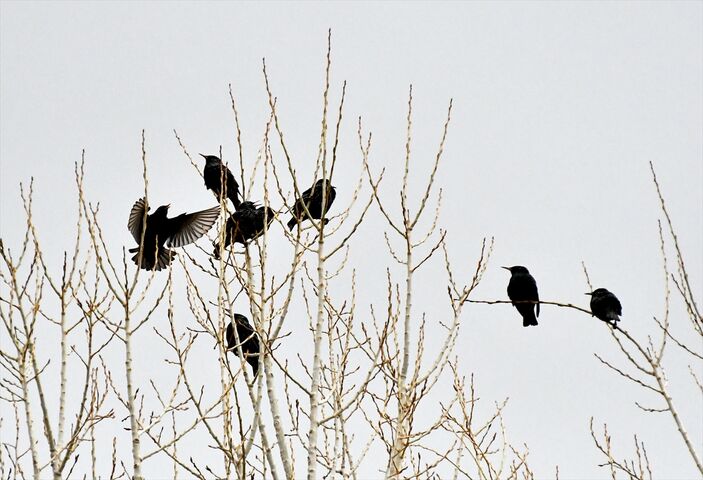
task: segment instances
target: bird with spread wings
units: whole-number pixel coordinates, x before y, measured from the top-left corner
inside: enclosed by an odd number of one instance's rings
[[[169,249],[183,246],[194,242],[208,232],[219,216],[220,210],[219,206],[188,214],[182,214],[171,218],[167,216],[170,205],[163,205],[156,209],[153,214],[148,214],[149,208],[144,197],[135,202],[131,210],[128,223],[128,228],[139,245],[129,250],[130,253],[135,253],[131,260],[143,269],[158,271],[168,267],[175,253]]]

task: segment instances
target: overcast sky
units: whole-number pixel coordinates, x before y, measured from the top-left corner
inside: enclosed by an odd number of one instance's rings
[[[260,62],[265,56],[289,148],[301,174],[310,176],[318,142],[327,29],[333,29],[333,94],[338,98],[341,82],[348,81],[342,156],[336,178],[340,203],[348,199],[360,165],[355,135],[358,116],[375,136],[371,164],[388,169],[387,192],[396,192],[401,178],[408,85],[414,85],[414,185],[421,185],[433,159],[449,99],[455,104],[439,181],[443,189],[442,227],[447,229],[452,259],[469,273],[484,236],[496,237],[495,257],[474,298],[503,299],[509,275],[498,266],[525,264],[537,279],[542,298],[587,304],[581,261],[587,264],[593,282],[616,293],[623,303],[623,325],[631,331],[651,331],[651,316],[663,312],[662,274],[657,233],[658,205],[647,162],[654,161],[686,258],[695,292],[701,292],[703,264],[703,10],[702,2],[552,3],[165,3],[40,3],[3,1],[0,5],[0,225],[4,242],[17,248],[24,220],[19,201],[19,183],[35,178],[37,224],[56,257],[72,243],[74,200],[73,166],[85,148],[88,198],[99,203],[116,250],[132,241],[125,226],[129,209],[141,192],[140,131],[146,129],[152,203],[171,203],[174,214],[208,207],[213,203],[173,138],[175,128],[193,153],[216,153],[220,146],[233,159],[236,146],[227,86],[231,82],[243,124],[245,158],[255,158],[269,113]],[[644,414],[633,402],[660,404],[600,365],[592,353],[623,361],[603,325],[573,312],[543,306],[539,328],[523,329],[512,306],[468,306],[458,350],[466,374],[474,372],[481,395],[489,404],[510,397],[506,423],[511,442],[529,444],[531,464],[539,479],[552,474],[557,463],[563,479],[606,477],[588,432],[588,418],[611,425],[619,455],[631,455],[634,432],[646,443],[656,478],[695,478],[695,470],[669,416]],[[383,251],[382,222],[375,215],[355,243],[351,263],[366,274],[366,289],[384,285],[383,269],[392,261]],[[671,387],[698,446],[703,445],[702,398],[686,385],[685,363],[672,352]],[[440,265],[429,269],[414,303],[419,311],[431,311],[445,284]]]

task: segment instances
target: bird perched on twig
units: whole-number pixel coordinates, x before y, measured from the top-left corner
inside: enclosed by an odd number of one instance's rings
[[[238,346],[241,345],[241,349],[246,361],[251,365],[255,378],[258,372],[260,347],[258,336],[245,316],[235,313],[233,318],[236,325],[236,338],[234,328],[232,322],[227,325],[226,330],[227,351],[231,351],[237,356],[239,356],[239,350]]]
[[[511,272],[511,277],[507,289],[508,296],[517,310],[523,318],[523,327],[539,325],[536,318],[539,316],[540,308],[538,291],[535,279],[524,266],[513,266],[511,267],[501,267]]]
[[[602,320],[616,327],[622,313],[622,307],[617,297],[605,288],[599,288],[585,295],[591,295],[590,306],[593,315]]]
[[[287,224],[289,230],[293,230],[294,226],[308,218],[317,219],[323,219],[324,225],[329,221],[323,218],[336,198],[336,189],[331,184],[329,180],[324,179],[320,179],[309,189],[303,192],[301,196],[296,201],[291,209],[293,216]],[[323,209],[323,195],[325,196],[324,201],[324,212]]]
[[[246,201],[241,203],[237,211],[232,214],[225,224],[225,232],[223,248],[227,248],[232,243],[239,243],[243,245],[249,241],[257,238],[263,234],[265,228],[270,225],[274,218],[274,211],[269,207],[262,206],[258,207],[254,202]],[[221,245],[217,242],[213,242],[215,258],[219,259]]]
[[[206,163],[203,170],[203,177],[206,188],[212,190],[219,202],[222,194],[231,201],[235,209],[239,208],[241,202],[239,198],[239,187],[231,171],[223,163],[218,156],[199,154],[205,159]],[[222,193],[222,183],[224,179],[225,191]]]
[[[220,207],[215,207],[189,214],[184,214],[171,218],[167,217],[170,205],[162,205],[151,214],[146,214],[149,210],[145,199],[141,198],[135,202],[131,210],[128,223],[128,228],[137,242],[142,242],[142,232],[145,224],[142,247],[138,246],[129,250],[130,253],[137,253],[131,258],[139,267],[148,270],[161,270],[169,265],[175,253],[167,248],[180,247],[194,242],[207,233],[219,216]]]

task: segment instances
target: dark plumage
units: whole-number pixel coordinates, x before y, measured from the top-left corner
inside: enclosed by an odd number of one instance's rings
[[[226,180],[225,187],[224,197],[229,198],[236,210],[240,207],[239,191],[239,187],[230,170],[224,165],[219,157],[211,155],[207,155],[199,154],[205,159],[206,163],[203,172],[204,183],[207,189],[212,190],[219,202],[222,193],[222,179]]]
[[[243,245],[247,242],[257,238],[262,235],[266,226],[270,225],[274,218],[274,213],[271,208],[262,206],[258,207],[254,202],[246,201],[241,203],[237,211],[230,216],[225,225],[225,235],[223,248],[227,248],[232,243],[239,243]],[[220,243],[214,242],[214,256],[219,259],[220,249]]]
[[[258,335],[254,331],[247,318],[240,314],[234,313],[234,319],[236,326],[236,331],[239,342],[237,340],[233,326],[231,321],[227,326],[226,333],[227,350],[232,352],[239,357],[239,352],[238,345],[241,345],[241,349],[246,361],[252,366],[254,378],[258,372],[260,347]]]
[[[622,314],[622,307],[617,297],[605,288],[599,288],[585,295],[591,295],[590,306],[593,315],[602,320],[614,326],[616,326]]]
[[[514,266],[512,267],[501,267],[511,272],[511,277],[507,289],[508,296],[517,310],[523,318],[523,327],[539,325],[536,318],[539,316],[540,308],[538,291],[535,279],[530,274],[527,268],[523,266]]]
[[[171,218],[167,217],[169,205],[160,206],[151,214],[147,215],[149,209],[144,198],[136,201],[131,210],[127,227],[138,244],[142,241],[142,229],[144,225],[144,218],[146,214],[146,229],[144,233],[141,263],[139,263],[140,247],[138,246],[129,250],[130,253],[136,253],[132,258],[133,262],[146,270],[161,270],[169,265],[175,253],[165,247],[180,247],[192,243],[207,233],[219,216],[220,207],[216,207],[189,214],[184,214]]]
[[[319,219],[323,218],[336,198],[336,190],[328,180],[321,179],[316,182],[313,187],[303,192],[300,198],[297,199],[291,210],[293,216],[287,224],[289,229],[292,231],[295,225],[308,218]],[[322,211],[323,193],[326,197],[325,200],[324,211]],[[323,223],[327,223],[328,219],[323,219]]]

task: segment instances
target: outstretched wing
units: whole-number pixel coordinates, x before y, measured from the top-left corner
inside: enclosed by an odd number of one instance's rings
[[[145,198],[141,198],[136,201],[131,210],[128,223],[128,228],[137,243],[141,242],[142,228],[144,224],[144,218],[148,211],[148,207]]]
[[[207,233],[214,223],[216,222],[220,212],[220,206],[189,214],[183,214],[168,220],[168,224],[167,228],[168,234],[168,247],[180,247],[194,242]]]

